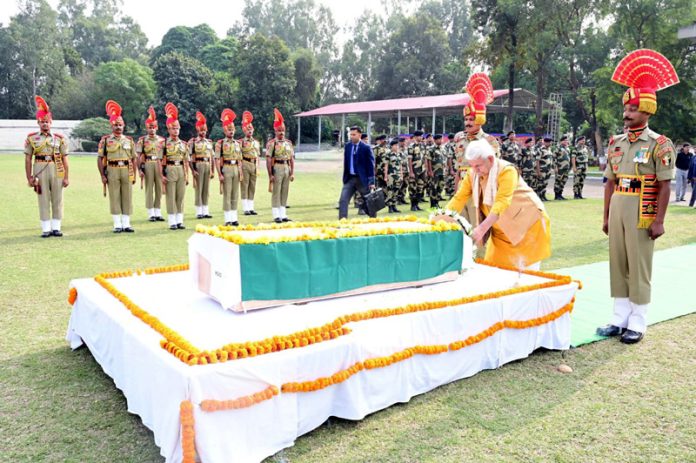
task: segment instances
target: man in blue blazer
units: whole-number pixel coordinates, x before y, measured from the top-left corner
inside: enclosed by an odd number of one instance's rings
[[[357,190],[363,197],[375,188],[374,162],[374,158],[371,147],[360,140],[362,132],[359,127],[351,127],[350,132],[350,143],[345,145],[344,154],[343,185],[339,202],[339,219],[347,217],[348,207],[348,202]]]

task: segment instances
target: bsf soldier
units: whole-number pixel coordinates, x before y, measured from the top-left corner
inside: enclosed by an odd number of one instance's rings
[[[387,191],[387,198],[386,202],[389,213],[400,213],[401,211],[397,209],[398,196],[404,177],[404,169],[402,156],[399,149],[399,139],[393,139],[390,143],[390,149],[386,155],[386,162],[383,170],[378,172],[386,183]]]
[[[445,154],[442,142],[442,134],[435,134],[433,137],[433,144],[426,150],[426,166],[428,174],[430,187],[429,193],[430,201],[430,206],[435,208],[439,207],[438,201],[442,200],[442,192],[444,185]]]
[[[252,113],[248,111],[244,111],[242,117],[242,130],[245,136],[240,140],[242,155],[242,164],[241,199],[244,211],[244,215],[258,215],[254,207],[254,201],[258,168],[258,161],[260,154],[260,144],[254,137],[253,117]]]
[[[215,147],[215,155],[217,162],[218,176],[220,181],[223,198],[223,206],[225,226],[238,226],[238,203],[240,186],[244,173],[241,165],[242,159],[241,143],[234,139],[235,129],[234,121],[237,115],[230,109],[225,107],[221,114],[222,125],[225,138],[217,141]]]
[[[589,159],[590,150],[586,145],[586,140],[584,136],[580,136],[576,141],[576,145],[571,154],[571,164],[574,175],[573,187],[574,193],[574,199],[584,199],[582,196],[582,190],[584,186]]]
[[[63,207],[63,189],[69,185],[68,175],[69,173],[67,145],[62,135],[51,132],[52,115],[46,101],[41,97],[36,95],[35,100],[37,108],[36,117],[40,131],[31,133],[26,137],[24,150],[25,158],[25,172],[28,184],[37,193],[42,234],[42,238],[53,236],[62,237],[61,226]]]
[[[189,165],[190,165],[194,180],[196,217],[198,219],[203,219],[212,218],[209,209],[209,198],[210,182],[214,177],[215,168],[210,165],[214,160],[213,143],[211,139],[205,138],[208,130],[206,118],[201,112],[197,112],[195,127],[198,136],[189,140],[187,146],[190,159]]]
[[[408,204],[406,200],[406,195],[408,187],[407,168],[408,157],[407,152],[407,143],[405,137],[399,137],[399,152],[401,159],[402,164],[402,168],[404,171],[404,177],[400,185],[399,190],[397,197],[397,204],[405,205]]]
[[[418,211],[422,210],[418,204],[423,197],[427,179],[427,174],[425,164],[425,148],[422,139],[423,131],[416,130],[413,134],[413,140],[409,145],[407,151],[407,161],[409,180],[409,196],[411,203],[411,211]]]
[[[455,148],[454,139],[455,135],[452,133],[447,134],[448,142],[444,145],[445,159],[445,193],[451,198],[455,192]]]
[[[275,138],[271,139],[267,145],[266,151],[271,173],[270,184],[272,191],[272,211],[275,223],[291,221],[287,216],[286,209],[290,182],[294,181],[294,155],[293,146],[291,142],[285,138],[285,132],[286,128],[282,114],[276,109],[274,109],[274,126]]]
[[[554,153],[555,182],[554,184],[555,200],[565,200],[566,198],[562,194],[569,175],[570,167],[570,151],[568,147],[568,136],[563,136],[558,144]]]
[[[536,169],[536,160],[534,146],[534,137],[530,137],[525,140],[524,146],[521,151],[519,161],[519,168],[521,176],[530,188],[535,189]]]
[[[508,131],[506,140],[503,142],[500,150],[502,159],[510,163],[519,167],[519,158],[521,154],[521,150],[519,145],[516,140],[516,135],[515,131]]]
[[[183,221],[184,217],[184,199],[187,186],[189,182],[188,176],[189,166],[188,145],[179,138],[180,126],[178,118],[178,109],[173,103],[167,103],[164,108],[167,117],[166,124],[169,135],[165,142],[163,165],[166,169],[166,174],[162,176],[166,191],[166,201],[169,226],[170,230],[185,229]]]
[[[550,180],[554,162],[554,156],[551,150],[551,145],[552,139],[544,136],[542,144],[536,155],[536,163],[535,167],[537,179],[536,180],[536,190],[537,194],[542,201],[547,201],[546,194],[547,187]]]
[[[382,175],[380,175],[384,170],[387,164],[390,153],[390,147],[387,146],[386,135],[380,134],[375,138],[376,144],[373,148],[373,151],[375,159],[376,185],[376,187],[384,189],[387,187],[387,183]]]
[[[642,49],[630,53],[620,61],[612,77],[613,81],[629,87],[623,96],[623,119],[628,132],[612,139],[609,144],[604,197],[604,215],[603,230],[609,237],[611,295],[614,299],[614,310],[610,323],[597,329],[597,334],[604,336],[620,336],[623,343],[636,343],[642,339],[647,327],[646,317],[651,297],[652,260],[655,240],[664,234],[664,220],[670,197],[670,182],[675,176],[675,148],[668,138],[653,131],[648,127],[649,117],[657,112],[656,92],[678,83],[679,79],[672,64],[662,55],[652,50]]]
[[[103,136],[99,144],[97,162],[103,185],[108,187],[110,207],[114,225],[113,232],[118,233],[125,232],[130,233],[135,232],[130,223],[130,217],[133,208],[132,201],[132,186],[135,182],[135,172],[137,168],[137,156],[133,139],[123,134],[125,126],[121,108],[114,100],[107,100],[106,105],[106,110],[112,129],[112,134]]]
[[[150,222],[160,221],[164,221],[161,212],[162,180],[162,168],[161,164],[163,157],[165,138],[157,135],[158,124],[154,108],[151,105],[148,110],[148,117],[145,122],[147,135],[139,138],[136,144],[136,152],[139,156],[140,176],[145,185],[145,203]]]

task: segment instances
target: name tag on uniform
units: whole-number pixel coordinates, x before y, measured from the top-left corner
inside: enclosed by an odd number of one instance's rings
[[[632,179],[623,177],[623,178],[620,179],[620,186],[624,188],[630,188],[631,182],[631,180]]]
[[[635,153],[633,161],[636,163],[647,163],[648,159],[648,155],[647,155],[649,148],[649,146],[643,146]]]

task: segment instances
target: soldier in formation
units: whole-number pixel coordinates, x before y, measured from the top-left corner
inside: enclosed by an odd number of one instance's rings
[[[141,188],[144,181],[145,197],[145,203],[150,222],[160,221],[164,221],[161,211],[162,181],[162,161],[165,142],[165,138],[157,135],[158,124],[154,108],[151,105],[148,110],[148,116],[145,122],[146,135],[139,138],[136,144],[136,152],[139,157],[139,168],[141,179]]]
[[[589,159],[590,151],[586,144],[586,140],[584,136],[580,136],[577,140],[574,148],[571,153],[571,166],[574,176],[573,185],[574,195],[574,199],[584,199],[582,195]]]
[[[551,147],[552,139],[549,137],[544,137],[541,145],[536,154],[536,164],[535,168],[536,174],[536,193],[542,201],[547,201],[546,193],[554,163],[554,156]]]
[[[217,141],[215,147],[215,152],[216,164],[223,197],[223,204],[224,222],[226,226],[238,226],[238,204],[240,185],[240,181],[243,176],[243,172],[241,164],[242,160],[242,154],[240,142],[234,139],[235,129],[234,121],[237,115],[229,108],[224,108],[221,114],[221,118],[222,126],[225,137]]]
[[[530,137],[525,140],[524,145],[520,153],[518,164],[518,168],[523,179],[531,189],[535,189],[536,171],[535,172],[536,162],[536,156],[534,146],[534,137]]]
[[[272,191],[272,212],[274,220],[277,223],[290,221],[287,215],[286,209],[290,183],[294,180],[294,155],[293,146],[291,142],[285,138],[285,132],[286,128],[282,114],[276,109],[274,109],[274,126],[275,137],[268,142],[266,149],[270,180],[270,187]]]
[[[554,153],[555,173],[554,191],[555,195],[555,200],[565,200],[566,198],[562,194],[568,179],[570,168],[570,150],[568,146],[568,136],[563,136],[556,148]]]
[[[425,148],[422,140],[423,132],[416,130],[413,134],[413,140],[409,145],[407,151],[408,159],[407,163],[409,179],[409,196],[411,203],[411,211],[418,211],[422,210],[419,206],[419,202],[423,197],[427,180],[425,164]]]
[[[383,171],[377,171],[386,183],[387,187],[387,198],[386,202],[389,213],[401,213],[397,208],[398,197],[404,178],[404,167],[403,158],[400,151],[398,139],[394,139],[389,143],[390,149],[386,155],[387,159]]]
[[[195,195],[196,219],[203,219],[212,218],[209,209],[209,193],[211,180],[214,178],[214,168],[211,167],[214,155],[213,143],[211,139],[205,138],[208,130],[206,118],[201,112],[197,112],[195,127],[197,136],[189,140],[188,145],[188,151],[190,158],[190,165],[193,176]]]
[[[437,134],[433,136],[433,144],[428,147],[426,151],[426,167],[428,175],[430,206],[435,208],[439,207],[439,201],[443,199],[442,194],[444,187],[445,161],[445,151],[442,142],[442,134]]]
[[[254,137],[253,114],[248,111],[244,111],[242,117],[242,129],[244,136],[240,141],[242,153],[242,166],[241,199],[244,212],[244,215],[257,215],[254,205],[254,201],[258,168],[258,162],[260,155],[260,144]]]
[[[508,131],[506,140],[502,144],[500,152],[501,152],[501,158],[506,161],[514,165],[518,165],[521,153],[521,149],[519,145],[516,140],[516,135],[515,131]]]
[[[169,226],[170,230],[176,230],[185,229],[184,222],[184,202],[186,187],[189,182],[188,175],[189,167],[189,151],[188,146],[179,136],[181,126],[178,117],[178,109],[172,102],[165,104],[166,124],[169,135],[165,141],[165,146],[163,156],[163,167],[167,170],[163,175],[163,181],[166,192],[166,202]]]

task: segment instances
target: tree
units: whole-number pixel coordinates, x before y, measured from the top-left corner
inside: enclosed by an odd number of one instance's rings
[[[296,87],[295,85],[295,94],[297,97],[298,108],[301,110],[308,110],[317,104],[318,96],[318,85],[321,74],[317,61],[312,52],[306,49],[299,49],[294,52],[291,57],[294,66]]]
[[[238,97],[238,107],[234,110],[241,115],[241,111],[248,109],[254,113],[255,119],[254,124],[260,134],[264,132],[268,133],[272,130],[273,108],[278,107],[285,117],[287,127],[291,130],[295,126],[291,116],[297,109],[297,101],[294,94],[296,87],[295,72],[288,48],[277,36],[269,38],[257,33],[241,40],[234,75],[239,80],[242,90]]]
[[[213,29],[208,24],[202,24],[194,27],[178,26],[169,29],[163,37],[160,45],[154,49],[151,55],[151,63],[154,63],[159,57],[172,52],[177,52],[195,58],[202,62],[201,54],[206,47],[214,46],[218,44],[219,40]]]
[[[154,101],[155,85],[151,69],[138,63],[131,59],[126,59],[119,62],[111,62],[100,64],[95,71],[95,96],[102,108],[108,99],[114,99],[120,104],[123,110],[124,122],[132,124],[140,131],[143,115],[147,106]]]
[[[73,77],[68,77],[66,81],[52,99],[50,103],[53,114],[56,119],[61,119],[80,120],[100,115],[104,113],[104,105],[97,96],[97,92],[94,75],[93,71],[87,70]]]
[[[210,69],[217,72],[221,71],[230,73],[235,64],[238,46],[238,42],[236,38],[229,36],[214,43],[208,44],[203,47],[198,55],[200,60]]]

